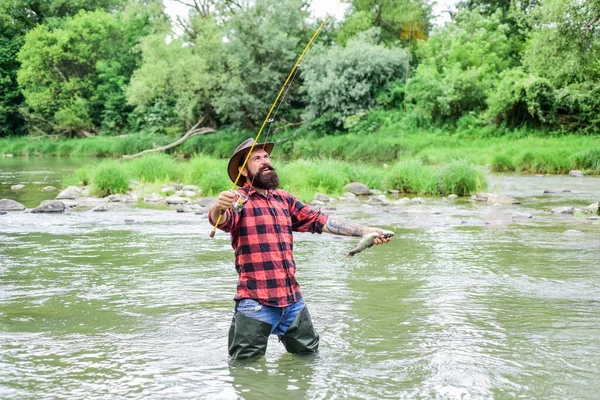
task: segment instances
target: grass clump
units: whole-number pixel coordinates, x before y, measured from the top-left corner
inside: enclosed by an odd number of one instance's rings
[[[434,194],[438,191],[436,189],[437,183],[435,167],[424,165],[421,161],[415,160],[410,160],[397,163],[390,168],[385,181],[387,187],[398,190],[403,193],[424,194]]]
[[[184,174],[183,169],[179,166],[174,158],[165,154],[150,154],[131,160],[129,167],[131,173],[135,178],[141,182],[151,182],[169,181],[180,182]]]
[[[434,195],[444,195],[455,194],[459,196],[467,196],[475,193],[487,187],[487,182],[483,173],[470,162],[466,160],[457,160],[440,169],[427,165],[423,165],[420,161],[414,160],[396,163],[390,170],[386,178],[386,186],[407,194]]]
[[[204,195],[209,196],[216,195],[222,191],[230,189],[233,184],[227,174],[227,168],[228,160],[214,158],[204,155],[197,155],[190,160],[187,164],[183,173],[186,181],[194,184],[202,188]]]
[[[449,164],[439,171],[438,178],[438,188],[439,192],[434,194],[439,194],[444,195],[455,194],[459,196],[468,196],[487,188],[487,182],[483,173],[467,160],[458,160]]]
[[[112,194],[127,193],[130,179],[130,175],[124,167],[123,163],[113,160],[105,160],[96,166],[92,175],[92,184],[91,193],[92,193],[100,197],[104,197]]]

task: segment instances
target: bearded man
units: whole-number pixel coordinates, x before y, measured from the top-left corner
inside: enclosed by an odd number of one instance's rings
[[[256,143],[253,148],[254,139],[247,139],[236,148],[228,164],[228,174],[231,180],[241,187],[234,191],[223,191],[211,207],[208,218],[213,227],[220,218],[217,228],[230,233],[238,279],[235,301],[234,315],[229,332],[228,353],[234,359],[248,358],[265,354],[269,335],[276,334],[289,353],[316,353],[319,345],[319,336],[314,328],[295,275],[296,265],[293,256],[293,232],[329,233],[348,236],[361,236],[375,232],[380,234],[375,240],[375,245],[390,241],[381,229],[361,226],[357,224],[329,216],[303,203],[291,194],[279,189],[279,179],[269,157],[275,143]],[[246,166],[242,168],[245,159],[251,149]],[[239,174],[241,182],[236,181]]]

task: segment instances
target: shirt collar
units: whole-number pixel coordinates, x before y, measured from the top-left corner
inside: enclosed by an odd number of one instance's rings
[[[265,197],[252,186],[250,184],[246,183],[245,183],[243,187],[243,188],[247,193],[248,197],[252,196],[254,194],[259,195],[257,196]],[[267,191],[266,199],[267,197],[267,199],[273,196],[277,197],[281,197],[277,191],[278,190],[273,190],[271,189]]]

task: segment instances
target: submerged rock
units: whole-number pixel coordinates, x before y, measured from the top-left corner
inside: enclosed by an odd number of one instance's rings
[[[494,194],[479,192],[474,195],[474,198],[476,201],[485,202],[492,204],[520,204],[519,200],[509,197],[501,196]]]
[[[27,208],[24,205],[16,201],[8,199],[0,199],[0,211],[23,211]]]
[[[533,215],[529,213],[516,213],[512,214],[512,219],[531,219]]]
[[[11,190],[17,191],[22,189],[26,186],[23,184],[16,184],[18,185],[13,185],[11,186]]]
[[[574,214],[575,210],[574,207],[570,206],[572,207],[557,207],[552,209],[551,212],[554,214]]]
[[[387,206],[391,204],[392,204],[391,201],[386,198],[385,195],[378,195],[376,196],[372,196],[366,203],[370,205]]]
[[[599,205],[600,207],[600,202],[596,202],[589,205],[584,211],[587,214],[600,214],[600,212]]]
[[[542,192],[545,194],[563,193],[565,193],[571,192],[571,190],[565,189],[564,189],[547,189]]]
[[[46,186],[41,189],[41,191],[46,192],[53,191],[57,190],[57,188],[53,186]]]
[[[46,200],[41,202],[39,206],[31,210],[31,213],[63,213],[66,209],[65,205],[62,201],[56,200]]]
[[[568,230],[563,233],[563,234],[567,236],[583,236],[586,234],[582,232],[577,230]]]

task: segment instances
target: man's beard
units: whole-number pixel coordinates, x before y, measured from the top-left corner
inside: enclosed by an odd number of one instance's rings
[[[258,170],[256,174],[252,174],[248,168],[247,170],[249,179],[254,187],[267,190],[273,189],[277,189],[279,185],[279,181],[278,176],[274,168],[269,166],[265,166]],[[271,172],[265,172],[269,170]]]

